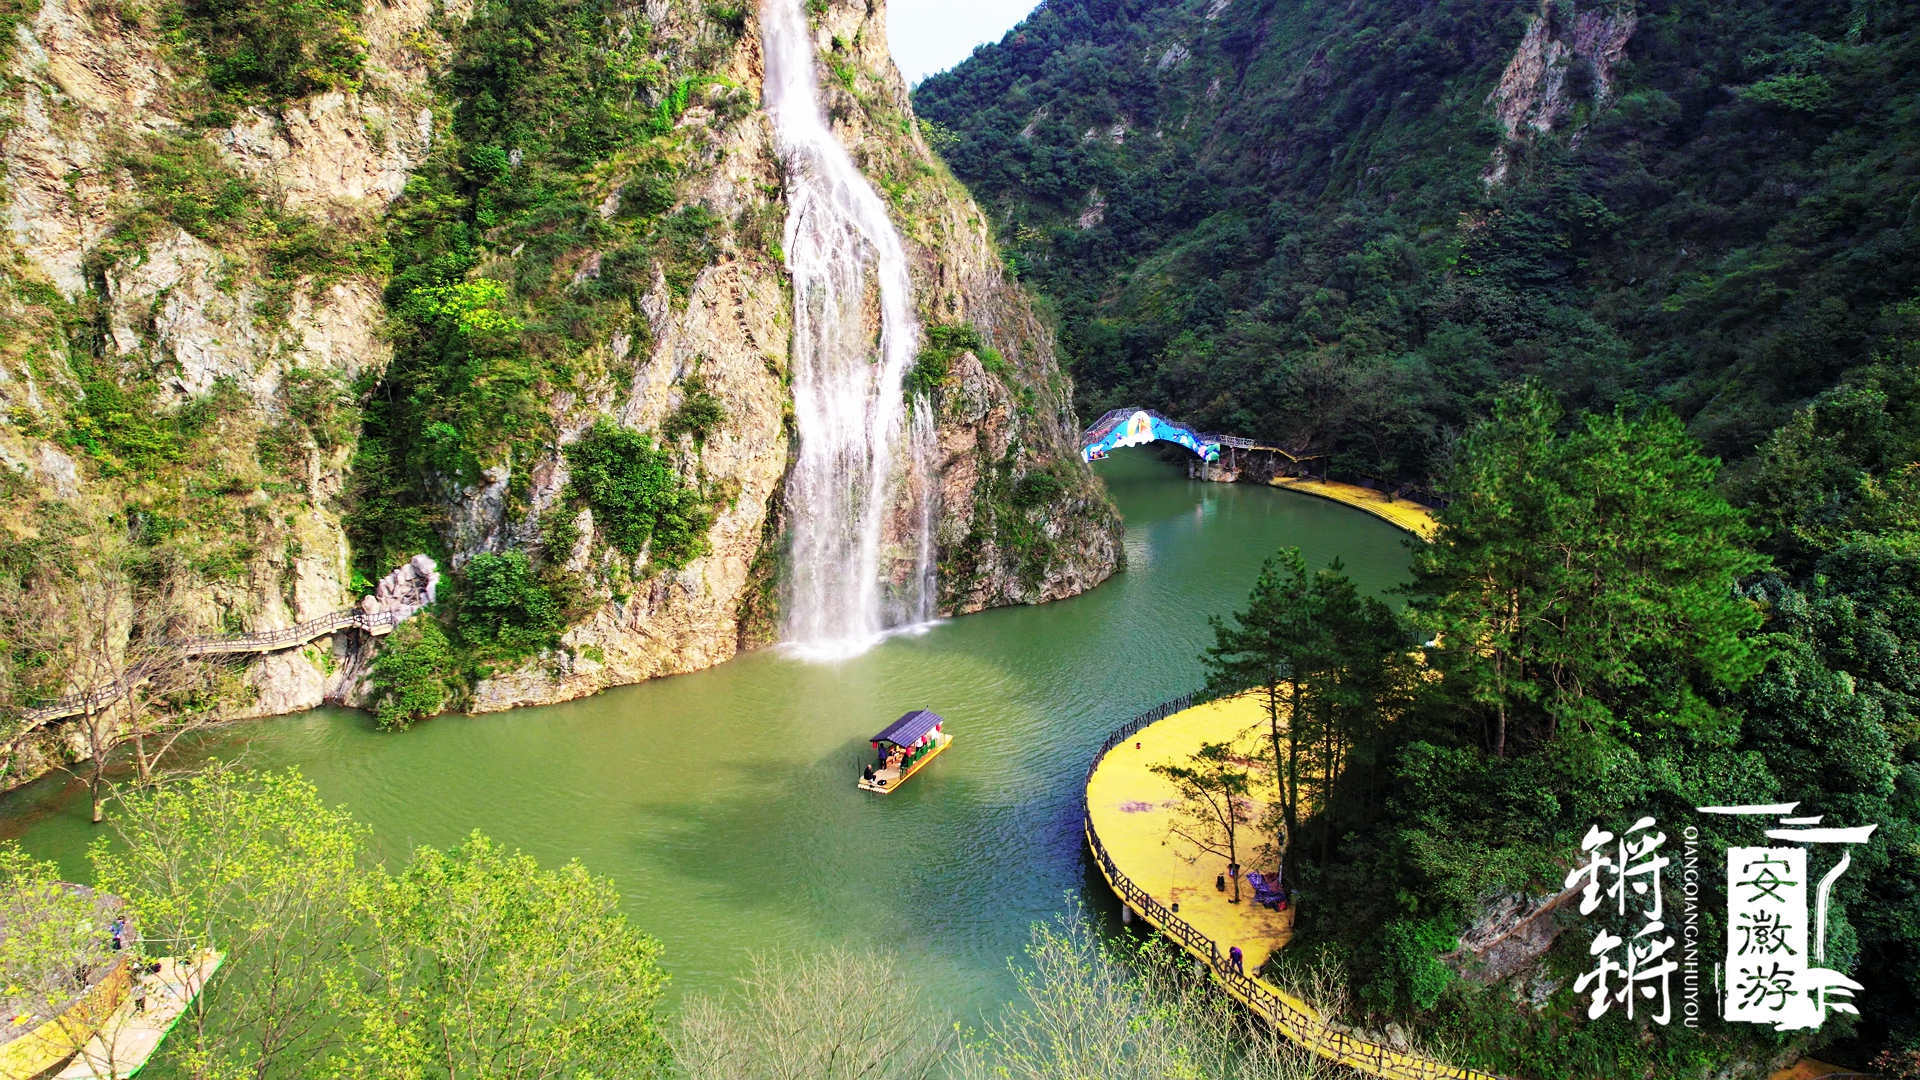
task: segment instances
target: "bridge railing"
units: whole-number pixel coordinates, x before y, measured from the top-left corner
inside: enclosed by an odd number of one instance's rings
[[[1083,431],[1080,445],[1084,449],[1108,435],[1116,424],[1140,411],[1164,423],[1193,431],[1200,440],[1236,449],[1277,453],[1295,465],[1306,467],[1305,477],[1363,487],[1413,501],[1435,509],[1446,508],[1449,500],[1431,489],[1411,484],[1398,484],[1344,471],[1331,471],[1320,454],[1298,454],[1275,445],[1248,437],[1224,433],[1206,432],[1153,410],[1129,407],[1109,410]],[[1317,467],[1305,465],[1317,461]]]
[[[1083,801],[1083,827],[1089,850],[1106,880],[1123,902],[1208,967],[1216,984],[1279,1030],[1287,1038],[1316,1056],[1389,1080],[1505,1080],[1495,1075],[1446,1064],[1362,1039],[1330,1023],[1303,1002],[1282,993],[1257,978],[1229,968],[1219,945],[1122,873],[1103,843],[1094,825],[1090,806]],[[1156,721],[1227,694],[1199,691],[1170,700],[1127,721],[1108,735],[1088,767],[1088,783],[1108,752]]]
[[[1083,446],[1108,433],[1116,424],[1140,410],[1135,408],[1128,407],[1109,410],[1104,413],[1082,432],[1082,442]]]
[[[403,618],[398,611],[384,611],[369,613],[348,609],[290,627],[228,635],[218,635],[192,639],[180,643],[181,650],[189,656],[205,652],[236,651],[263,651],[278,646],[307,642],[342,628],[352,627],[372,633],[381,628],[397,625]]]
[[[267,652],[306,643],[345,628],[355,628],[374,634],[397,625],[407,617],[398,611],[364,612],[349,608],[285,628],[226,635],[212,635],[178,640],[167,643],[181,658],[226,653]],[[38,723],[73,715],[110,705],[153,677],[154,665],[139,665],[111,683],[78,692],[22,710],[21,717],[30,723]]]

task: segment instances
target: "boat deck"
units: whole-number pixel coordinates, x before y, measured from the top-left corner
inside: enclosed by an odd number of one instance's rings
[[[897,789],[907,779],[916,773],[951,745],[953,737],[949,735],[934,744],[930,751],[918,758],[903,771],[895,768],[875,770],[874,781],[869,781],[863,777],[857,781],[857,788],[876,794],[887,794]]]

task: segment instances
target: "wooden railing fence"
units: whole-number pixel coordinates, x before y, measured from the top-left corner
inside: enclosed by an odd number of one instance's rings
[[[1306,1003],[1279,991],[1255,977],[1228,969],[1224,952],[1214,942],[1126,876],[1114,862],[1095,829],[1090,808],[1083,801],[1083,827],[1090,852],[1106,880],[1122,902],[1204,964],[1221,987],[1301,1047],[1322,1058],[1388,1080],[1504,1080],[1496,1075],[1461,1067],[1451,1066],[1360,1038],[1329,1023]],[[1088,767],[1088,782],[1108,752],[1155,721],[1224,695],[1198,692],[1170,700],[1127,721],[1108,736]]]
[[[210,655],[270,652],[301,645],[346,628],[359,629],[377,637],[388,632],[406,617],[397,611],[364,612],[348,608],[291,627],[234,634],[197,637],[171,643],[180,658]],[[153,673],[151,666],[140,666],[115,681],[22,710],[21,718],[32,725],[75,715],[110,705],[149,680]]]

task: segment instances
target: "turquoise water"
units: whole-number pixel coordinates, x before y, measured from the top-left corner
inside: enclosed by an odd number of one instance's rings
[[[1405,535],[1361,512],[1291,492],[1187,481],[1182,470],[1136,449],[1097,465],[1124,517],[1128,569],[1089,594],[1055,604],[988,611],[887,640],[868,654],[836,664],[807,663],[767,649],[707,671],[610,691],[583,701],[478,717],[444,716],[397,735],[379,732],[362,713],[332,709],[226,727],[193,751],[267,769],[297,765],[324,793],[373,825],[385,852],[452,843],[477,828],[553,864],[574,858],[617,883],[634,924],[663,941],[676,993],[717,989],[757,951],[836,944],[879,948],[924,980],[944,1006],[971,1020],[1012,994],[1007,962],[1025,943],[1028,926],[1082,898],[1096,914],[1117,911],[1083,860],[1077,818],[1090,755],[1118,721],[1198,686],[1209,615],[1225,615],[1242,602],[1263,557],[1296,544],[1316,567],[1338,556],[1361,585],[1376,592],[1404,579],[1408,559]],[[0,799],[0,830],[84,877],[87,805],[73,786],[52,778]],[[881,798],[853,788],[871,733],[915,706],[943,713],[955,744],[898,792]]]

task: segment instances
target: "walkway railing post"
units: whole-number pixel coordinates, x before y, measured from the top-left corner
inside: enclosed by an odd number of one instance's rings
[[[347,608],[288,628],[189,638],[172,643],[183,656],[196,656],[224,652],[244,652],[265,651],[264,647],[307,643],[343,627],[355,627],[372,634],[376,627],[397,625],[405,617],[398,611],[363,612]],[[104,687],[93,687],[20,712],[21,718],[32,725],[77,714],[91,705],[110,704],[147,679],[148,671],[142,666],[126,673],[124,677]]]
[[[1464,1080],[1506,1080],[1493,1074],[1449,1066],[1409,1054],[1390,1053],[1384,1045],[1354,1038],[1331,1028],[1326,1020],[1306,1012],[1243,972],[1228,971],[1217,944],[1136,885],[1118,867],[1097,834],[1089,805],[1083,801],[1083,828],[1089,849],[1110,885],[1126,906],[1137,905],[1143,915],[1209,967],[1216,983],[1238,993],[1252,1010],[1310,1052],[1337,1063],[1352,1064],[1387,1080],[1431,1080],[1443,1076]],[[1153,722],[1213,698],[1204,691],[1188,694],[1141,713],[1110,734],[1088,767],[1088,782],[1110,749]],[[1203,955],[1199,943],[1207,945]]]

